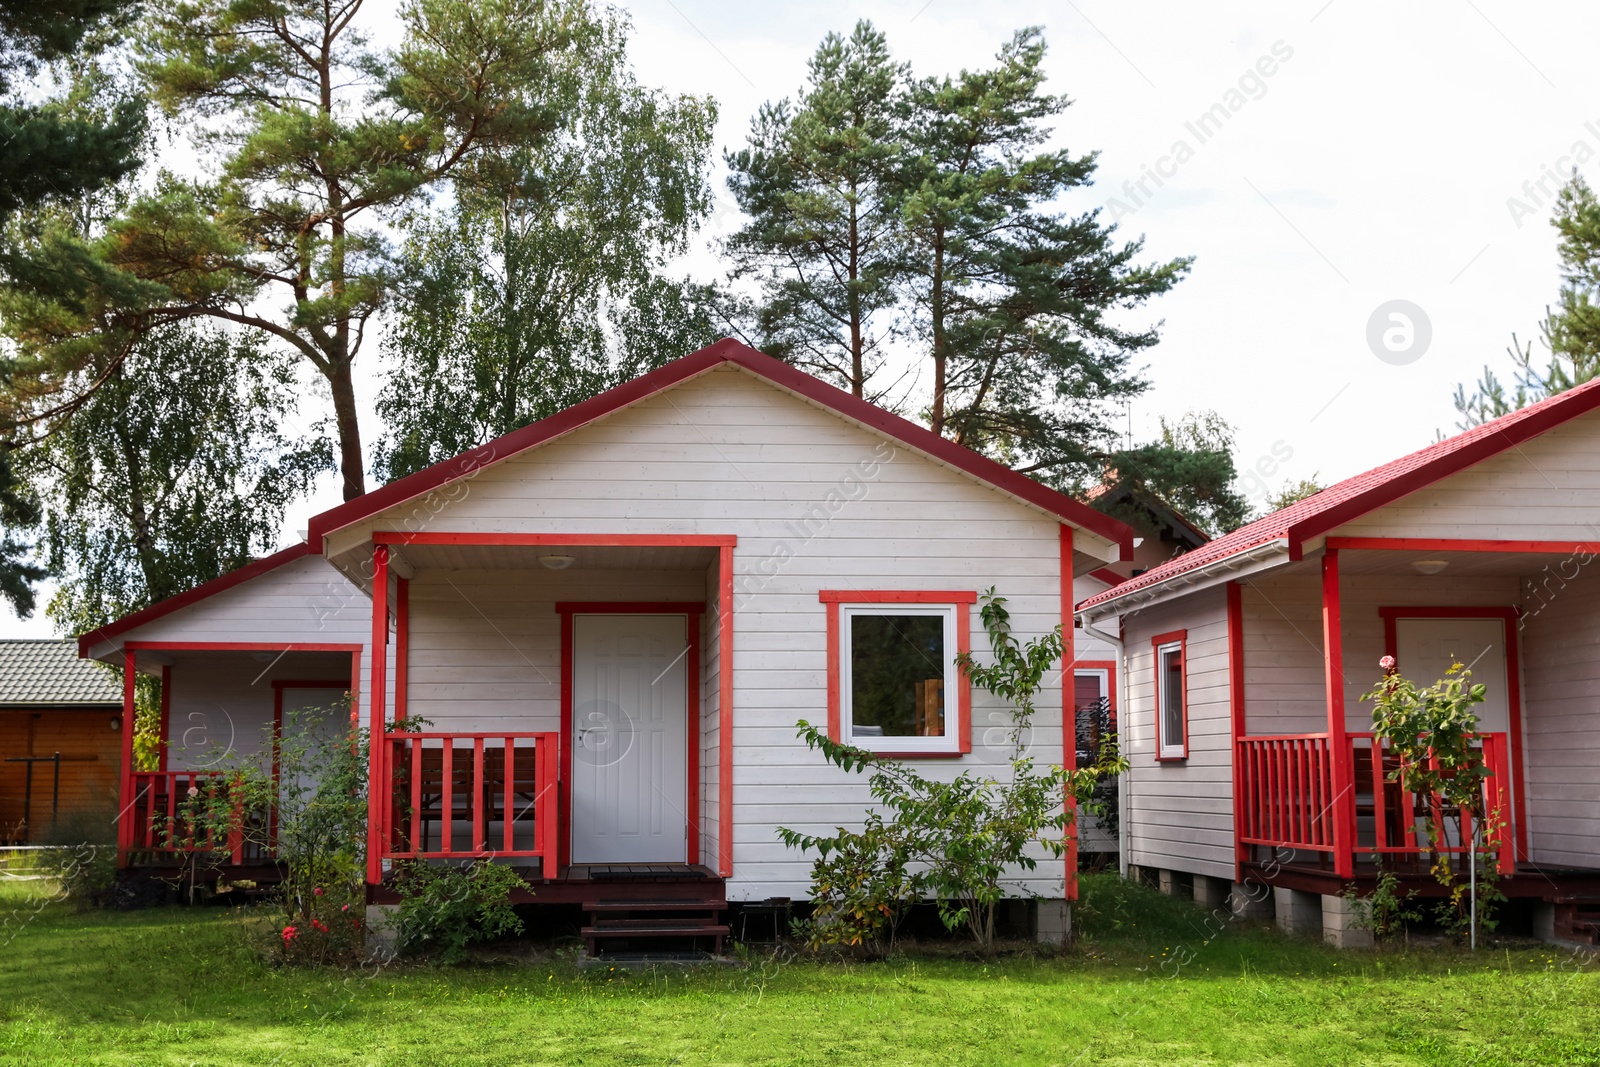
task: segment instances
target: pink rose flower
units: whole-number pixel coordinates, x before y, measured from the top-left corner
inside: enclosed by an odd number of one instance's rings
[[[1394,656],[1386,655],[1380,659],[1379,664],[1382,669],[1386,671],[1392,671],[1396,665],[1396,660]]]

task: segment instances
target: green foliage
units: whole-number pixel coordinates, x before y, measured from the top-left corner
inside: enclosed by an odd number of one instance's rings
[[[948,929],[964,927],[985,952],[993,942],[996,905],[1007,895],[1003,880],[1016,871],[1037,868],[1036,846],[1055,858],[1064,854],[1076,811],[1062,802],[1069,795],[1080,805],[1088,803],[1099,780],[1127,766],[1114,752],[1095,768],[1068,771],[1057,765],[1041,772],[1024,750],[1043,676],[1062,655],[1060,628],[1024,644],[1013,636],[1004,598],[989,589],[980,612],[990,639],[993,662],[981,665],[969,655],[958,655],[957,662],[973,683],[1012,705],[1010,776],[1006,782],[964,771],[949,781],[930,780],[902,762],[830,740],[823,731],[802,720],[799,735],[833,765],[850,772],[870,771],[868,788],[877,806],[867,810],[860,831],[838,827],[834,835],[818,836],[780,827],[778,833],[785,846],[817,852],[811,894],[817,909],[804,931],[811,943],[892,947],[895,929],[907,906],[931,894]]]
[[[209,848],[224,849],[231,834],[240,833],[246,842],[276,857],[282,878],[271,903],[267,950],[273,958],[295,965],[352,962],[360,957],[364,938],[367,732],[349,729],[349,703],[319,709],[302,709],[288,715],[280,733],[269,732],[260,754],[226,763],[209,783],[193,788],[174,817],[158,827],[165,841],[193,850],[193,863],[205,863]]]
[[[133,96],[116,99],[100,114],[86,113],[68,93],[40,99],[30,92],[25,100],[17,82],[34,78],[42,65],[81,67],[114,42],[137,8],[137,0],[3,0],[0,4],[0,146],[0,225],[17,213],[48,203],[68,203],[117,181],[136,169],[145,131],[144,102]]]
[[[433,953],[442,963],[460,962],[468,945],[521,933],[523,926],[511,903],[511,892],[528,887],[516,870],[484,859],[468,863],[435,865],[422,861],[409,863],[399,870],[395,885],[401,895],[397,919],[402,953]]]
[[[1514,334],[1508,354],[1513,365],[1510,389],[1487,367],[1470,395],[1465,385],[1457,385],[1454,401],[1463,430],[1573,388],[1600,375],[1600,201],[1583,177],[1575,172],[1557,196],[1551,224],[1561,236],[1558,245],[1561,280],[1556,309],[1548,309],[1540,326],[1541,340],[1550,357],[1542,366],[1534,366],[1532,342],[1519,342]]]
[[[1455,662],[1441,679],[1421,689],[1391,668],[1377,688],[1361,698],[1374,701],[1373,726],[1375,744],[1387,741],[1400,766],[1390,775],[1408,793],[1437,796],[1456,816],[1458,827],[1471,826],[1473,832],[1458,834],[1472,852],[1477,879],[1478,924],[1492,930],[1495,926],[1493,907],[1506,899],[1499,891],[1497,857],[1491,846],[1508,829],[1487,819],[1484,784],[1493,775],[1474,746],[1479,721],[1473,708],[1485,699],[1486,686],[1472,683],[1470,670]],[[1450,896],[1437,913],[1442,924],[1459,932],[1469,930],[1471,881],[1463,882],[1450,854],[1444,851],[1445,827],[1431,817],[1426,825],[1434,857],[1431,869],[1437,881],[1450,889]]]
[[[1300,501],[1311,497],[1322,491],[1325,487],[1317,481],[1317,474],[1315,473],[1309,478],[1304,478],[1297,481],[1287,480],[1276,494],[1269,495],[1266,499],[1266,506],[1269,512],[1280,510]]]
[[[534,146],[553,129],[552,102],[585,70],[567,60],[576,46],[600,32],[594,11],[580,0],[412,0],[400,6],[401,43],[389,50],[371,48],[359,22],[362,0],[333,5],[316,0],[156,0],[139,40],[139,70],[153,98],[194,149],[216,163],[206,181],[163,175],[93,238],[75,239],[45,231],[33,249],[73,268],[43,276],[63,281],[12,294],[3,302],[8,331],[34,365],[39,389],[68,395],[73,373],[95,363],[108,364],[140,333],[169,322],[202,317],[242,324],[285,346],[321,373],[331,393],[339,466],[347,499],[365,490],[364,458],[352,373],[370,322],[393,281],[391,255],[378,217],[407,209],[448,175],[486,165],[486,154],[511,145]]]
[[[280,427],[297,412],[292,360],[237,332],[180,325],[145,334],[74,411],[59,419],[14,458],[43,506],[43,556],[60,585],[48,611],[65,632],[83,632],[234,569],[277,547],[284,510],[331,461],[321,443],[290,441]]]
[[[897,174],[910,156],[905,127],[906,66],[892,62],[884,34],[862,19],[848,37],[830,32],[808,62],[808,83],[797,100],[764,104],[751,124],[747,148],[725,154],[729,188],[750,221],[726,243],[736,275],[755,279],[761,288],[753,342],[764,351],[799,365],[860,397],[878,399],[882,391],[869,384],[881,367],[883,346],[893,335],[892,322],[905,285],[904,231],[899,212]]]
[[[1423,921],[1424,915],[1419,906],[1412,904],[1417,892],[1413,889],[1401,896],[1398,876],[1380,865],[1373,891],[1364,898],[1352,884],[1341,896],[1349,903],[1355,914],[1354,925],[1371,933],[1376,941],[1384,943],[1405,932],[1406,924]]]
[[[558,74],[543,89],[547,125],[537,140],[488,148],[455,182],[456,202],[446,215],[415,214],[397,265],[395,314],[384,345],[392,372],[376,402],[389,430],[377,449],[376,471],[385,478],[402,476],[567,407],[716,339],[709,290],[663,275],[666,258],[685,249],[690,234],[710,207],[704,175],[716,108],[705,98],[671,96],[638,86],[627,61],[627,23],[620,11],[591,11],[591,24],[551,61]]]

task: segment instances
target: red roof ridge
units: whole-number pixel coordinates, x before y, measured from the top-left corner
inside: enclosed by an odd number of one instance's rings
[[[1162,564],[1114,588],[1091,596],[1076,606],[1079,610],[1100,606],[1201,567],[1221,561],[1279,539],[1287,539],[1291,559],[1298,559],[1304,542],[1437,481],[1501,453],[1600,406],[1600,379],[1596,379],[1469,429],[1333,485]]]
[[[1073,525],[1120,546],[1123,558],[1131,558],[1133,533],[1125,524],[1047,486],[895,414],[732,339],[727,338],[472,450],[420,470],[314,516],[308,524],[308,541],[320,554],[326,535],[546,443],[721,366],[732,365],[963,472]]]

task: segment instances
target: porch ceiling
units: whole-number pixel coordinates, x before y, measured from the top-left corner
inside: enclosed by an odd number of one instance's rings
[[[703,569],[717,562],[718,550],[714,547],[692,546],[586,546],[404,545],[391,548],[392,555],[419,570],[544,570],[538,557],[555,555],[570,556],[575,559],[567,570],[686,570]]]
[[[1419,561],[1444,561],[1448,565],[1435,576],[1443,582],[1451,578],[1489,576],[1536,576],[1548,566],[1553,570],[1572,557],[1572,553],[1447,552],[1408,550],[1342,550],[1338,556],[1341,573],[1347,575],[1414,575],[1421,573],[1412,565]]]

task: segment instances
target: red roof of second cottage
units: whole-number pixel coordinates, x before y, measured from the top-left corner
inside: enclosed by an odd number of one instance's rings
[[[1248,524],[1079,603],[1079,610],[1102,605],[1172,578],[1279,540],[1287,540],[1291,558],[1298,558],[1304,542],[1542,434],[1600,406],[1600,378],[1475,427],[1341,482]]]

